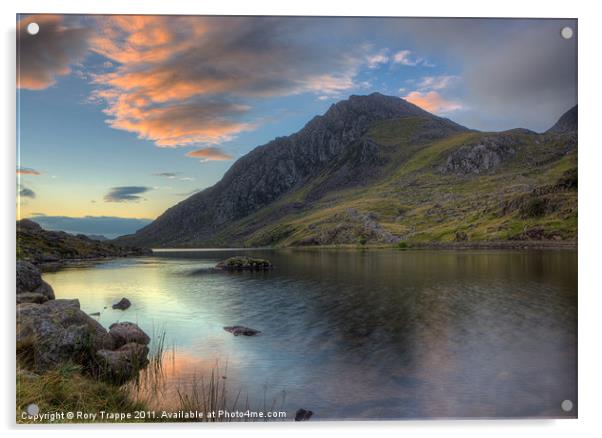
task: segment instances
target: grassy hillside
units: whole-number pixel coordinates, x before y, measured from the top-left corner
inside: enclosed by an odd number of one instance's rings
[[[313,188],[326,184],[333,169],[326,171],[318,178],[267,207],[225,229],[212,243],[218,245],[239,239],[247,246],[261,246],[322,245],[352,243],[432,242],[519,240],[571,240],[577,237],[577,148],[574,134],[551,135],[519,130],[497,133],[464,132],[439,140],[417,143],[411,139],[421,128],[422,121],[416,117],[377,123],[365,136],[380,146],[379,153],[386,163],[381,177],[367,184],[331,191],[318,200],[311,200]],[[467,145],[477,145],[490,138],[515,143],[513,155],[494,168],[482,173],[461,173],[445,171],[445,166],[450,154]]]

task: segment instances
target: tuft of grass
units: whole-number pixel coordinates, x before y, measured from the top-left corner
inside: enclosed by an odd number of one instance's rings
[[[125,389],[85,376],[79,366],[68,363],[41,375],[32,374],[21,370],[17,372],[16,389],[16,423],[31,423],[32,420],[22,418],[22,414],[30,404],[37,404],[41,413],[64,412],[97,412],[101,411],[131,413],[135,411],[145,410],[146,406],[141,402],[132,400]],[[60,422],[82,422],[82,419],[65,419]]]

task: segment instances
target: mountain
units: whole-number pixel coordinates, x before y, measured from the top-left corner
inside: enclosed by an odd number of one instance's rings
[[[576,105],[561,116],[554,126],[552,126],[546,133],[565,133],[576,132],[578,127],[578,109]]]
[[[170,208],[153,222],[134,234],[116,239],[119,244],[160,247],[257,246],[321,245],[357,243],[394,243],[402,241],[505,240],[576,239],[577,194],[576,187],[577,147],[576,131],[566,130],[541,134],[522,129],[493,133],[478,132],[429,113],[402,99],[375,93],[367,96],[353,96],[330,107],[324,115],[315,117],[297,133],[276,139],[255,149],[234,163],[218,183]]]

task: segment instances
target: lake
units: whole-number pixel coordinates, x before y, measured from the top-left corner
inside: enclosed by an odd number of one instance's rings
[[[184,388],[195,376],[209,374],[217,362],[227,378],[229,392],[249,398],[250,408],[275,405],[293,414],[299,407],[313,410],[315,419],[370,419],[468,417],[575,417],[577,412],[577,251],[437,251],[284,249],[280,250],[211,250],[159,252],[148,258],[122,259],[71,267],[43,274],[59,298],[78,298],[84,312],[102,312],[98,319],[106,328],[115,321],[133,321],[150,334],[166,333],[166,347],[175,352],[168,364],[171,388]],[[269,272],[213,272],[210,268],[228,256],[245,254],[267,258],[276,266]],[[243,325],[263,331],[256,337],[234,336],[222,328],[231,325]],[[112,310],[110,306],[125,295],[133,304],[127,311]],[[560,408],[562,400],[571,400],[575,406],[569,413]]]

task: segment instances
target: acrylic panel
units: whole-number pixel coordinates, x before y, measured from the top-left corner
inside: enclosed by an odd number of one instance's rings
[[[17,237],[16,423],[385,420],[461,418],[577,418],[577,19],[494,19],[355,17],[65,15],[26,14],[17,16]]]

